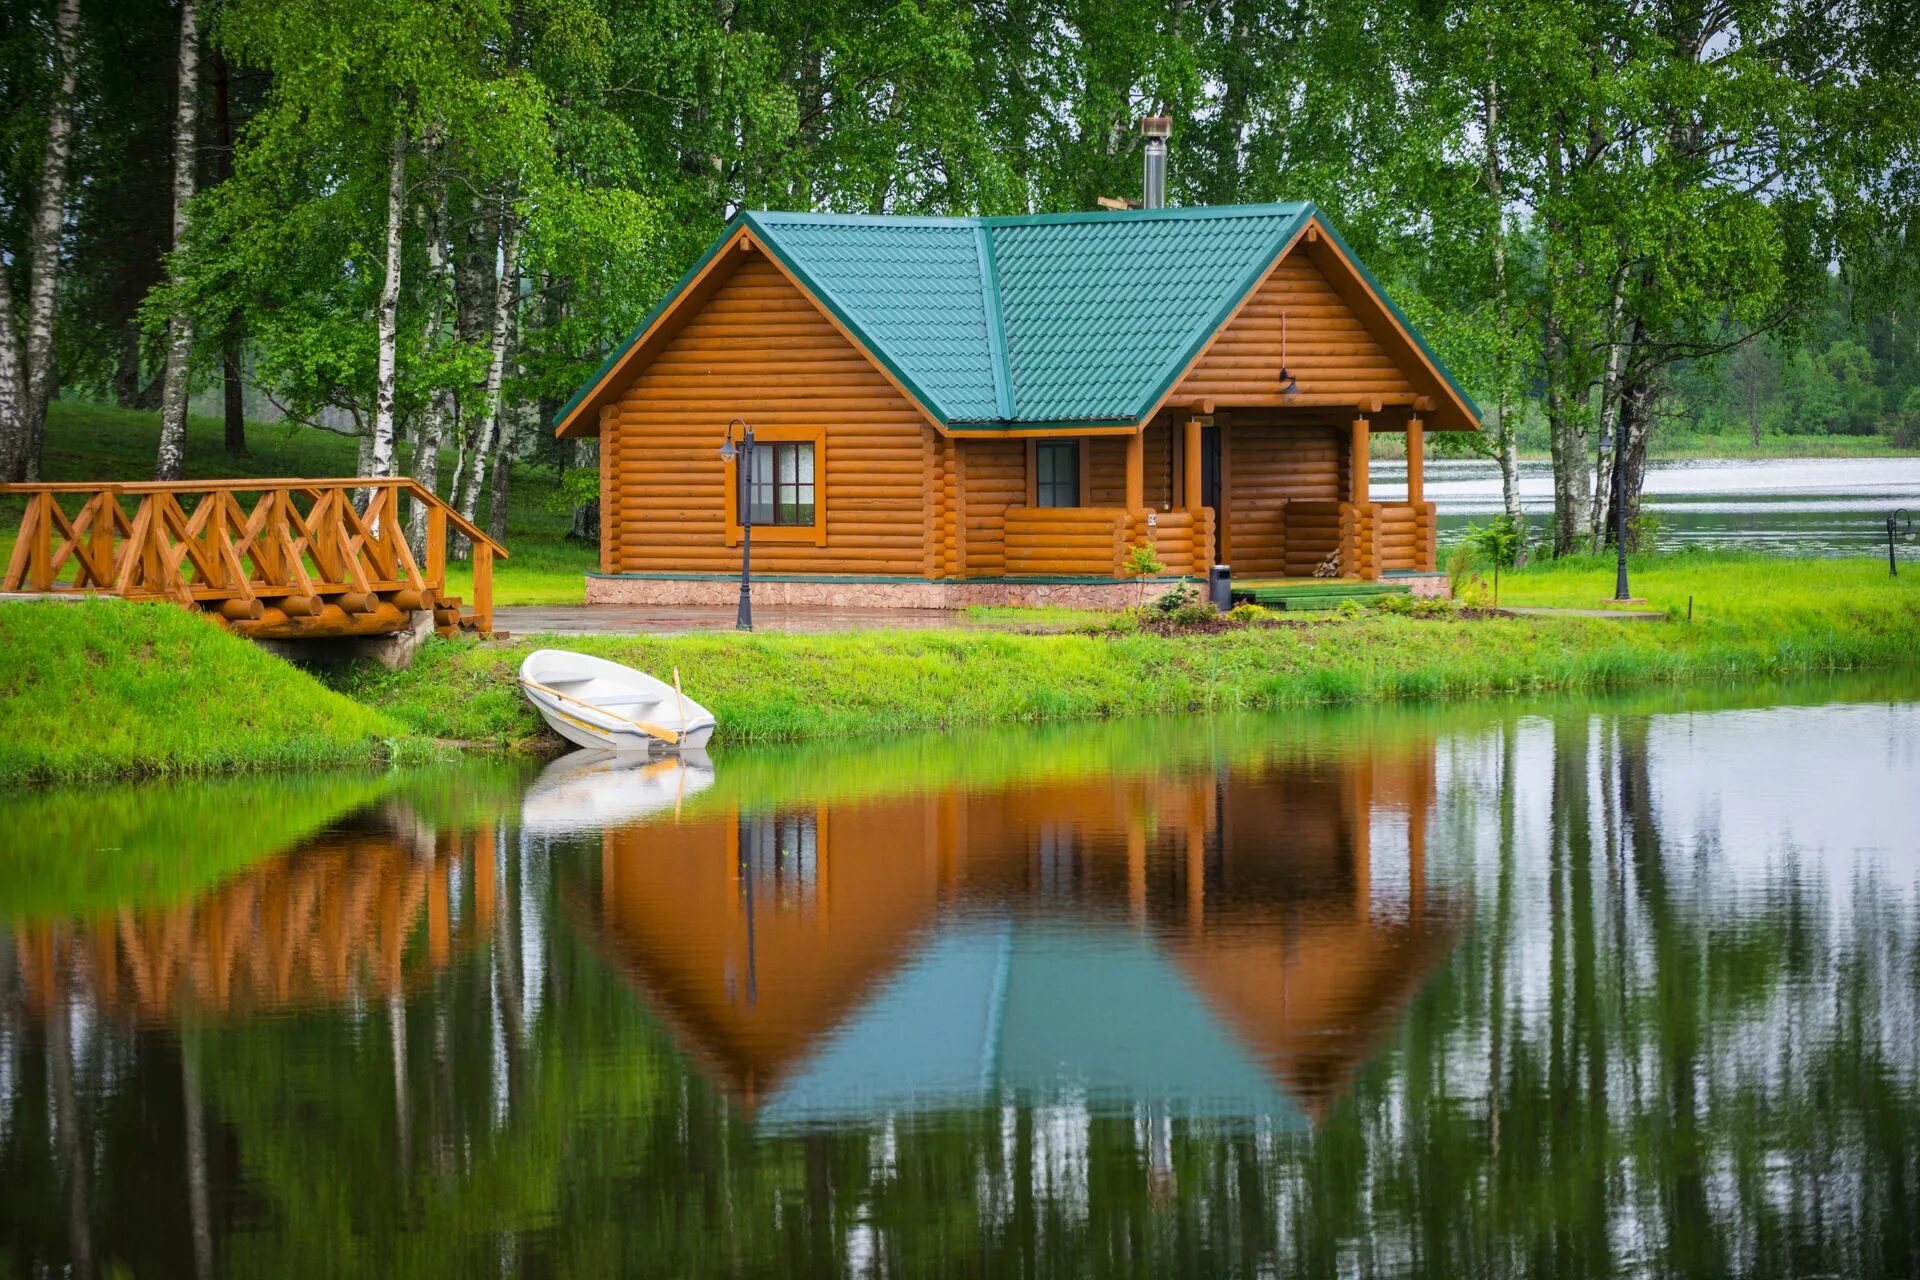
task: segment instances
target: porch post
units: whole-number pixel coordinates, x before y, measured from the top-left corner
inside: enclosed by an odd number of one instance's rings
[[[1125,460],[1125,506],[1130,516],[1144,508],[1144,431],[1137,430],[1127,437]]]
[[[1369,420],[1363,415],[1352,420],[1351,431],[1349,500],[1356,506],[1366,504],[1369,500]]]
[[[1410,419],[1406,433],[1408,475],[1407,486],[1408,502],[1416,506],[1424,501],[1424,424],[1418,416]]]
[[[1183,473],[1184,507],[1197,518],[1201,506],[1202,478],[1202,423],[1198,417],[1189,417],[1184,426],[1184,464]]]

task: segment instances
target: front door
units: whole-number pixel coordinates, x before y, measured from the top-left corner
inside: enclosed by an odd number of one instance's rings
[[[1201,430],[1200,467],[1200,493],[1202,505],[1213,509],[1215,513],[1215,563],[1225,563],[1228,544],[1226,533],[1226,514],[1222,501],[1221,433],[1217,425],[1206,425]]]

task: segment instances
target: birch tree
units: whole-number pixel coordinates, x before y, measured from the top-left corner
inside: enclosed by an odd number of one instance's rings
[[[174,122],[172,249],[177,255],[185,246],[190,208],[194,193],[199,85],[199,41],[197,0],[181,0],[177,101]],[[177,290],[169,322],[161,430],[154,476],[155,480],[179,480],[184,474],[193,330],[193,314],[183,291]]]
[[[397,318],[401,284],[407,153],[407,132],[404,121],[396,126],[388,157],[383,281],[378,304],[375,403],[368,462],[371,475],[384,476],[393,474],[395,435],[395,385],[398,336]]]
[[[458,507],[461,515],[470,521],[475,517],[480,490],[485,483],[489,461],[496,446],[496,433],[502,432],[502,389],[514,327],[519,281],[518,247],[519,221],[511,203],[511,187],[500,200],[500,254],[493,306],[493,323],[489,363],[470,453],[470,471],[461,492]],[[456,542],[456,555],[464,559],[471,547],[463,537]]]
[[[53,86],[39,177],[38,198],[28,234],[29,283],[25,323],[25,342],[21,358],[23,394],[13,429],[1,444],[0,477],[31,481],[39,479],[47,409],[56,385],[53,326],[67,202],[67,174],[73,139],[73,114],[79,52],[79,0],[59,0],[55,13],[52,54]]]

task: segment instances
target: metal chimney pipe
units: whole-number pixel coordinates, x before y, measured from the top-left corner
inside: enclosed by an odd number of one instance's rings
[[[1171,131],[1171,118],[1163,116],[1148,116],[1141,119],[1141,131],[1146,140],[1144,150],[1144,182],[1142,208],[1159,209],[1165,207],[1167,164],[1167,140]]]

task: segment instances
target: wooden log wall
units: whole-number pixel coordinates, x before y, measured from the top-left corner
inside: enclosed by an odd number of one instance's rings
[[[1228,496],[1232,565],[1237,576],[1294,575],[1297,571],[1289,566],[1300,558],[1288,552],[1290,509],[1295,502],[1333,503],[1346,496],[1347,432],[1332,426],[1282,425],[1274,415],[1234,415],[1228,435],[1230,482]]]
[[[1377,545],[1380,567],[1384,570],[1415,570],[1425,568],[1425,535],[1421,525],[1420,510],[1412,503],[1374,504],[1378,540]]]
[[[1350,517],[1342,509],[1347,505],[1336,501],[1288,501],[1285,507],[1285,522],[1278,567],[1269,571],[1286,577],[1311,577],[1330,552],[1342,549],[1350,524]],[[1236,576],[1243,576],[1240,566],[1239,535],[1235,530],[1234,565]]]
[[[782,429],[824,432],[816,473],[825,472],[826,545],[755,537],[754,566],[765,571],[919,576],[927,572],[930,433],[921,415],[773,264],[755,250],[622,394],[602,433],[610,507],[620,519],[604,526],[614,543],[609,559],[612,572],[735,572],[741,548],[726,545],[726,472],[718,454],[729,420],[744,416],[767,439]]]
[[[1180,500],[1174,489],[1174,447],[1175,433],[1164,419],[1157,419],[1145,428],[1143,446],[1143,494],[1146,505],[1157,511],[1179,506]],[[1086,506],[1125,507],[1125,458],[1127,441],[1125,437],[1092,437],[1083,442],[1089,450],[1088,492],[1085,496]]]
[[[1374,395],[1407,396],[1414,390],[1393,359],[1367,329],[1308,256],[1296,246],[1277,266],[1181,381],[1172,396],[1175,400],[1216,399],[1223,405],[1255,403],[1278,394],[1283,312],[1285,317],[1287,365],[1303,395],[1351,397],[1355,403]]]
[[[1007,574],[1005,517],[1009,508],[1023,508],[1026,502],[1026,450],[1024,440],[960,441],[960,533],[962,564],[967,577],[998,577]]]
[[[1126,549],[1129,523],[1125,512],[1117,508],[1038,508],[1012,507],[1004,512],[1006,574],[1012,576],[1112,577],[1119,573]]]

